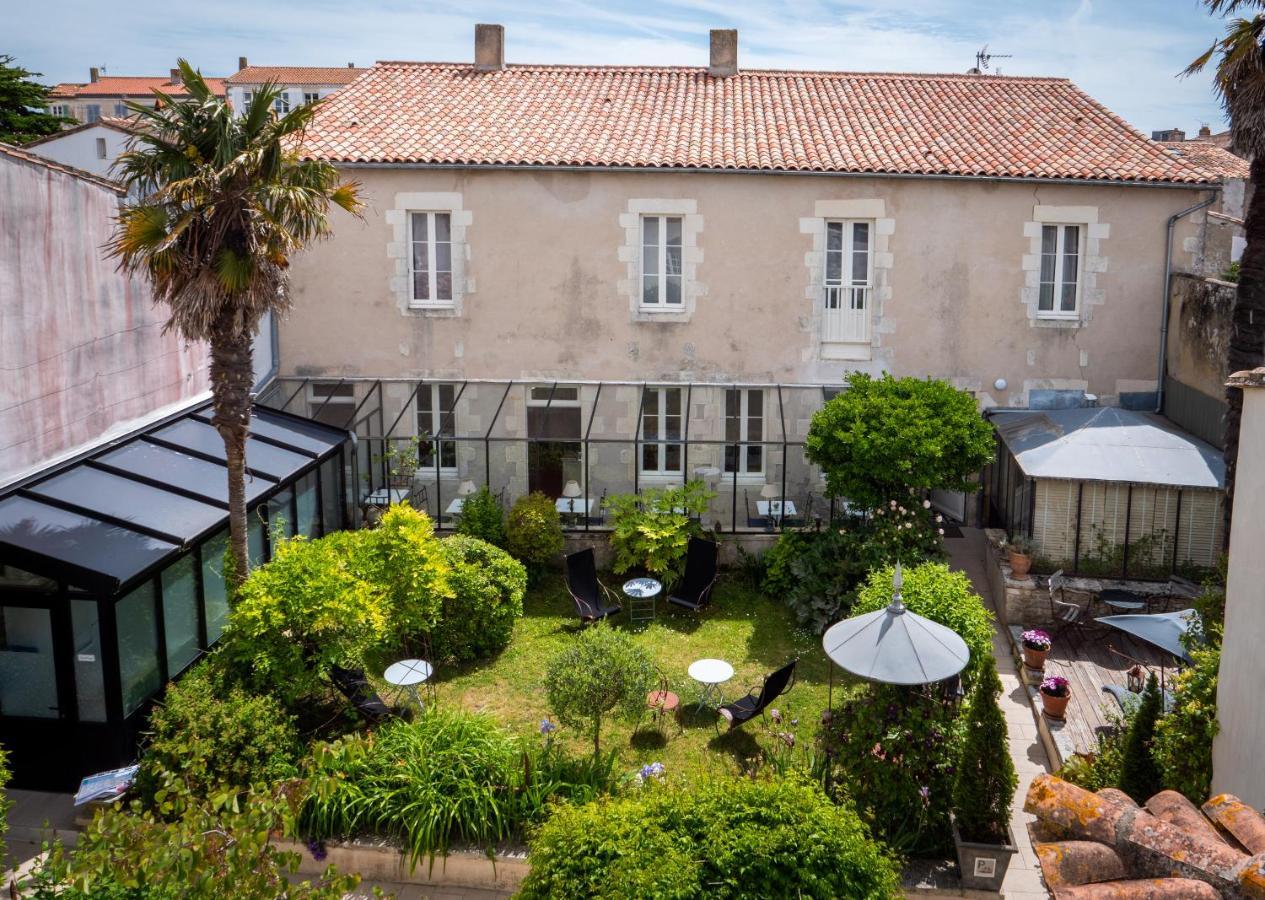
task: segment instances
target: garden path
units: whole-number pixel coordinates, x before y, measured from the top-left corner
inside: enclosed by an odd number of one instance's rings
[[[1027,689],[1022,682],[1003,625],[998,621],[994,628],[993,648],[1003,689],[999,702],[1006,719],[1010,738],[1010,750],[1018,778],[1012,816],[1012,829],[1019,851],[1011,862],[1003,887],[1003,895],[1009,900],[1034,900],[1050,897],[1041,878],[1039,866],[1029,838],[1028,823],[1034,818],[1021,810],[1029,785],[1036,775],[1049,771],[1049,762],[1039,736],[1032,708],[1028,701]],[[997,605],[991,593],[985,570],[985,538],[981,529],[961,528],[962,537],[945,539],[952,567],[968,575],[976,591],[996,615]]]

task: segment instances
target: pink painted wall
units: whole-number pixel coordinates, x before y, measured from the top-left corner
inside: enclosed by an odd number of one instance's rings
[[[189,345],[172,334],[162,334],[165,313],[154,304],[146,284],[118,273],[104,251],[121,197],[103,184],[6,153],[0,153],[0,483],[112,432],[121,432],[156,412],[205,392],[209,386],[205,345]]]

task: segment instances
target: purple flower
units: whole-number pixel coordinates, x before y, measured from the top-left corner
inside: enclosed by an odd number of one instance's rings
[[[662,779],[665,773],[665,768],[661,762],[656,761],[650,764],[643,765],[639,771],[637,776],[638,782],[643,784],[652,779]]]
[[[769,712],[770,716],[774,723],[780,724],[782,720],[782,716],[780,712],[777,708],[771,708]]]
[[[1021,638],[1023,645],[1031,649],[1038,650],[1049,650],[1052,644],[1049,634],[1039,629],[1031,629],[1022,633]]]
[[[556,730],[557,726],[548,719],[543,719],[540,724],[539,729],[542,736],[547,736]]]
[[[1067,679],[1061,676],[1052,675],[1047,677],[1040,683],[1040,691],[1045,694],[1055,697],[1062,697],[1067,695],[1069,691],[1069,683]]]
[[[924,785],[919,787],[919,794],[924,802],[929,802],[930,795],[930,791],[929,787]]]
[[[311,839],[305,844],[313,859],[318,862],[324,860],[327,856],[327,851],[323,842],[316,839]]]

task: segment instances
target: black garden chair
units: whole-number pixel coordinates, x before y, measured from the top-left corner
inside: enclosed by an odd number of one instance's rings
[[[728,721],[730,730],[737,728],[759,715],[780,696],[790,690],[794,683],[794,677],[797,660],[792,661],[766,677],[759,688],[752,687],[747,695],[732,703],[723,705],[719,711],[720,717]]]
[[[566,557],[566,577],[568,590],[574,602],[576,613],[584,624],[589,624],[621,612],[622,608],[614,594],[597,579],[595,556],[592,547],[571,554]]]
[[[718,547],[716,543],[702,538],[691,537],[688,544],[685,572],[681,581],[668,596],[668,602],[697,612],[710,601],[711,591],[718,577],[717,573]]]
[[[334,687],[348,699],[360,715],[372,724],[378,724],[397,715],[394,709],[386,704],[369,683],[363,669],[349,669],[337,666],[330,666],[329,677]]]

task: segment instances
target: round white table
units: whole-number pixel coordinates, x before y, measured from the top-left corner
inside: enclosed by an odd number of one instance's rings
[[[734,670],[732,665],[721,659],[704,658],[696,661],[689,666],[688,671],[690,678],[703,685],[698,707],[699,712],[710,700],[719,706],[723,700],[721,693],[720,686],[734,676]]]
[[[635,624],[653,621],[655,617],[655,598],[662,590],[662,585],[658,580],[647,577],[641,577],[626,581],[622,586],[623,593],[629,600],[629,621]]]
[[[383,677],[387,683],[408,691],[420,709],[424,706],[418,692],[418,686],[426,682],[433,673],[433,668],[430,663],[424,660],[412,659],[406,659],[392,664],[385,671]]]

